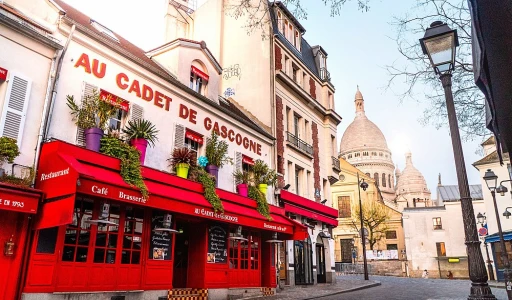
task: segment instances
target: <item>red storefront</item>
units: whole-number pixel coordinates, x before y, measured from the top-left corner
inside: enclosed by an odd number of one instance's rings
[[[0,256],[0,299],[15,299],[21,283],[22,272],[26,259],[25,254],[30,236],[29,231],[32,222],[32,218],[37,212],[39,204],[42,198],[42,193],[37,190],[27,188],[23,188],[8,184],[0,183],[0,241],[2,249],[2,253]]]
[[[257,212],[255,201],[218,188],[217,193],[222,200],[225,210],[224,214],[216,214],[202,194],[201,184],[143,166],[143,177],[150,193],[149,198],[143,199],[139,191],[125,183],[119,174],[120,160],[59,141],[53,141],[43,145],[36,187],[46,192],[46,200],[35,226],[36,230],[24,288],[24,293],[84,292],[101,291],[168,290],[175,288],[220,289],[239,287],[276,287],[276,278],[274,244],[269,242],[276,232],[279,239],[303,239],[308,235],[305,227],[285,217],[283,209],[271,205],[271,222]]]

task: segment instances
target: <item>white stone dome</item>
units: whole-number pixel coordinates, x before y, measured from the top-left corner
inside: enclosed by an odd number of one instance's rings
[[[397,195],[407,194],[418,193],[430,194],[427,185],[425,178],[419,170],[415,168],[412,162],[412,155],[409,151],[406,155],[406,165],[404,169],[399,176],[396,188]]]

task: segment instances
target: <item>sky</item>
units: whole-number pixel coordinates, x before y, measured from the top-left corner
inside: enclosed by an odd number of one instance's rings
[[[392,91],[384,89],[389,79],[385,66],[401,59],[395,43],[392,39],[396,34],[392,21],[394,16],[400,16],[408,12],[414,4],[413,0],[391,2],[380,0],[372,0],[369,12],[359,12],[355,3],[350,2],[343,7],[339,16],[330,17],[330,10],[320,0],[303,0],[308,13],[307,19],[299,22],[306,28],[305,39],[312,45],[321,45],[328,54],[327,66],[331,74],[332,82],[336,89],[335,96],[336,111],[344,118],[338,129],[338,142],[355,116],[354,96],[358,84],[365,100],[365,109],[367,117],[381,129],[393,154],[393,161],[402,171],[405,166],[405,152],[411,150],[414,166],[422,172],[432,193],[432,198],[436,199],[436,188],[440,172],[443,184],[457,184],[457,180],[449,131],[447,125],[438,130],[432,125],[423,125],[419,122],[426,104],[412,100],[401,101],[394,91],[399,92],[406,88],[405,83],[395,83]],[[145,50],[153,49],[163,43],[164,27],[163,19],[167,0],[145,0],[143,6],[141,0],[63,0]],[[470,184],[481,184],[479,173],[471,164],[481,158],[476,152],[480,147],[481,140],[463,143],[466,166]],[[423,36],[411,37],[419,39]]]

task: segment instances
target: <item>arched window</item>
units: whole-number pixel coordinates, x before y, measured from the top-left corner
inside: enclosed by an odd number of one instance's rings
[[[353,155],[356,157],[360,157],[360,153],[358,152]]]
[[[391,189],[392,187],[391,180],[391,176],[389,173],[388,178],[388,185]]]
[[[383,172],[382,177],[382,186],[385,187],[386,187],[386,176]]]
[[[380,151],[379,156],[383,156],[383,153],[381,152]]]
[[[189,87],[193,90],[203,95],[207,94],[206,93],[206,89],[209,78],[208,73],[207,75],[207,70],[203,63],[195,59],[192,63],[191,67],[190,78],[190,83]]]
[[[371,155],[373,156],[377,156],[377,153],[376,152],[372,152]]]
[[[352,154],[348,154],[348,159],[351,159],[352,158]]]
[[[366,177],[367,175],[370,179],[371,177],[370,173],[366,173]]]
[[[374,179],[377,186],[379,186],[379,174],[378,173],[374,173]]]

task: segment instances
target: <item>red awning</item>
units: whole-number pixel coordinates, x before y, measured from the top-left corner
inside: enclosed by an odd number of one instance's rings
[[[271,206],[271,222],[257,212],[254,200],[221,190],[216,190],[222,200],[225,211],[223,214],[216,214],[207,200],[203,197],[201,184],[184,179],[149,168],[143,168],[143,173],[150,195],[148,199],[143,199],[139,191],[125,183],[118,172],[119,160],[59,141],[53,141],[43,145],[40,168],[41,176],[36,183],[40,187],[58,200],[44,204],[41,218],[37,224],[37,228],[43,228],[62,225],[71,222],[72,218],[74,198],[76,193],[105,198],[148,207],[245,226],[282,233],[292,238],[304,239],[305,227],[294,222],[290,219],[284,216],[284,210],[277,207]],[[66,197],[70,194],[56,195],[62,191],[69,192],[68,188],[75,189],[71,193],[73,197]]]
[[[252,158],[245,155],[242,155],[242,162],[249,165],[254,165],[254,160]]]
[[[209,80],[209,76],[205,73],[197,68],[198,67],[191,66],[191,72],[206,81],[208,81]]]
[[[292,193],[282,190],[280,194],[281,200],[283,200],[285,204],[285,211],[290,212],[313,219],[334,226],[338,226],[338,222],[337,219],[338,215],[338,211],[335,209]]]
[[[203,135],[200,134],[196,132],[186,128],[185,137],[202,145],[204,141],[203,139]]]
[[[0,183],[0,210],[6,210],[27,213],[33,214],[37,213],[38,205],[40,200],[42,196],[42,192],[36,190],[30,189],[21,189],[20,187],[14,186],[7,184]]]
[[[102,89],[100,89],[100,99],[106,102],[118,107],[122,110],[128,112],[129,110],[129,102],[113,94]]]

